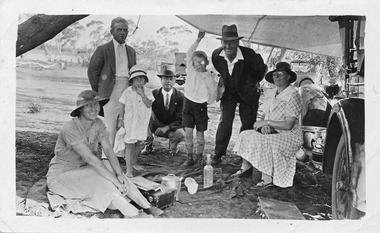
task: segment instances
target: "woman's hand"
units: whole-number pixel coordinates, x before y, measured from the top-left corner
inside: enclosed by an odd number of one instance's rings
[[[118,173],[116,176],[119,182],[120,182],[120,186],[118,186],[119,191],[123,194],[126,194],[128,190],[129,186],[128,187],[128,182],[126,176],[122,173]]]
[[[263,126],[261,129],[261,133],[264,134],[271,134],[272,132],[272,127],[271,127],[267,125]]]
[[[257,130],[265,126],[268,126],[267,120],[259,120],[261,121],[256,121],[253,126],[255,130]]]

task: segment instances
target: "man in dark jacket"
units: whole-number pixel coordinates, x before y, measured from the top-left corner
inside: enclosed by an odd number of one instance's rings
[[[107,130],[110,134],[109,138],[113,147],[116,133],[117,122],[119,110],[119,99],[123,91],[129,86],[128,82],[129,76],[129,69],[136,64],[136,54],[133,48],[125,44],[128,33],[128,23],[124,18],[118,17],[111,21],[111,33],[113,36],[113,40],[105,44],[98,47],[91,58],[87,72],[89,81],[93,90],[97,92],[101,98],[105,97],[110,99],[108,103],[104,106],[104,120]],[[104,152],[101,158],[105,158]]]
[[[222,38],[216,38],[221,40],[221,47],[215,50],[212,54],[212,62],[215,68],[221,75],[219,86],[223,86],[224,91],[221,96],[221,104],[220,102],[221,114],[220,121],[216,133],[215,150],[215,154],[212,160],[212,164],[217,164],[222,162],[221,158],[226,152],[231,135],[236,106],[239,104],[239,112],[241,124],[240,132],[249,129],[253,129],[253,125],[256,120],[258,105],[258,101],[260,96],[259,83],[263,78],[267,70],[267,66],[264,63],[262,57],[250,48],[239,46],[239,40],[244,37],[239,37],[236,25],[222,26]]]
[[[173,155],[177,153],[177,144],[184,140],[185,133],[182,124],[182,115],[183,101],[184,97],[183,93],[174,88],[173,87],[176,81],[175,69],[174,65],[164,65],[161,71],[157,76],[161,78],[162,87],[152,91],[154,98],[152,105],[152,115],[149,123],[148,136],[145,147],[142,152],[142,154],[147,154],[153,151],[153,135],[161,137],[169,138],[169,149],[171,154]]]

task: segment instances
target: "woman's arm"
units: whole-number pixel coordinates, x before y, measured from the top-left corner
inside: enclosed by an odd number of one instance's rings
[[[128,183],[126,179],[128,179],[124,175],[121,168],[120,164],[117,158],[109,141],[108,137],[104,138],[103,138],[100,143],[101,143],[103,151],[105,152],[106,157],[107,157],[110,164],[116,175],[116,176],[120,183],[124,184],[125,188],[127,188]]]
[[[281,121],[267,120],[262,120],[255,122],[254,127],[256,130],[260,128],[269,126],[275,129],[280,130],[291,130],[294,126],[295,123],[297,119],[296,117],[285,117],[285,120]]]
[[[73,150],[77,152],[82,158],[82,160],[91,166],[94,167],[97,172],[102,176],[113,183],[121,192],[122,186],[122,185],[115,175],[110,172],[101,161],[101,160],[96,157],[91,151],[87,145],[81,143],[73,146]]]
[[[118,161],[117,157],[114,152],[108,138],[104,138],[101,142],[102,148],[115,173],[116,174],[122,173],[122,170]]]

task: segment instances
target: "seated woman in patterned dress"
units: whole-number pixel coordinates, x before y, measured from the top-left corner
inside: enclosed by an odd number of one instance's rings
[[[254,125],[254,130],[247,130],[240,133],[238,137],[233,151],[243,158],[242,168],[233,175],[240,176],[252,166],[262,172],[262,181],[256,184],[257,187],[267,187],[273,184],[280,187],[289,187],[293,185],[293,179],[296,167],[296,151],[298,151],[303,143],[303,137],[301,128],[299,122],[299,117],[301,112],[302,102],[300,95],[296,88],[289,84],[296,80],[296,74],[291,69],[289,64],[285,62],[280,62],[276,64],[276,69],[266,74],[265,79],[269,82],[275,84],[277,87],[268,91],[266,100],[262,106],[263,114],[260,120],[256,121]]]
[[[117,209],[126,217],[147,217],[158,216],[164,212],[160,209],[151,206],[149,202],[144,198],[135,185],[123,174],[117,158],[112,149],[109,139],[109,135],[102,120],[97,115],[103,116],[103,105],[107,103],[109,99],[100,99],[97,93],[91,90],[87,90],[80,93],[77,99],[77,108],[72,111],[70,115],[74,118],[63,126],[59,133],[55,148],[55,155],[52,159],[49,165],[49,169],[47,174],[48,196],[50,204],[53,210],[57,210],[61,207],[64,211],[76,213],[91,212],[104,212],[107,208],[112,209]],[[102,162],[98,153],[98,144],[100,143],[110,163],[110,167],[106,167]],[[142,211],[138,210],[135,206],[130,203],[130,199],[142,208]]]

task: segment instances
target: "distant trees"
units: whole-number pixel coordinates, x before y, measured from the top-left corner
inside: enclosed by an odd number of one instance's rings
[[[86,16],[79,16],[75,17],[71,15],[64,16],[36,15],[32,16],[28,14],[29,19],[23,23],[19,25],[19,37],[17,43],[18,48],[17,52],[17,56],[34,48],[28,44],[34,44],[43,50],[48,61],[57,60],[63,62],[63,53],[67,54],[71,54],[71,62],[74,60],[84,66],[86,66],[96,48],[100,45],[109,42],[112,38],[109,25],[105,26],[103,21],[99,21],[93,20],[84,25],[72,19],[68,21],[69,18],[80,19]],[[136,37],[132,37],[138,29],[138,25],[131,19],[127,19],[130,28],[129,33],[128,42],[136,51],[138,55],[138,62],[148,69],[156,69],[157,63],[161,61],[172,62],[175,60],[174,53],[178,51],[179,41],[181,36],[192,33],[189,29],[183,26],[177,26],[169,27],[163,26],[150,36],[146,38]],[[87,30],[88,43],[79,47],[77,43],[79,39]],[[31,25],[38,30],[34,31],[28,31],[29,37],[29,41],[25,42],[23,34]],[[52,56],[54,50],[57,50],[58,58]],[[27,42],[29,48],[22,50]],[[45,30],[54,30],[54,34]],[[60,31],[55,29],[60,27]],[[34,39],[30,39],[31,35]]]
[[[268,66],[268,70],[274,69],[277,62],[283,61],[292,62],[299,61],[305,64],[306,68],[306,72],[315,73],[315,82],[319,84],[329,85],[334,84],[339,81],[343,81],[344,77],[345,71],[343,67],[343,62],[342,58],[331,57],[327,56],[292,50],[287,49],[283,48],[277,48],[257,45],[256,51],[261,54],[268,54],[265,62]]]
[[[75,22],[88,16],[89,15],[48,15],[38,14],[33,16],[24,22],[19,24],[18,31],[18,37],[16,43],[16,57],[21,55],[30,50],[33,49],[54,37],[67,27]]]
[[[295,51],[288,51],[287,55],[287,60],[293,60],[291,61],[299,60],[308,61],[309,66],[308,67],[309,72],[316,73],[316,79],[317,77],[316,83],[325,85],[334,84],[339,81],[343,81],[345,72],[345,70],[343,67],[343,62],[342,58],[339,58],[321,55],[303,52]]]
[[[152,35],[151,39],[144,40],[136,39],[131,42],[131,46],[134,47],[138,55],[138,62],[146,68],[149,69],[156,69],[157,64],[161,62],[175,62],[175,58],[174,56],[175,52],[178,52],[179,38],[184,35],[193,33],[190,30],[183,26],[178,26],[168,27],[164,26],[156,31],[156,34]]]

